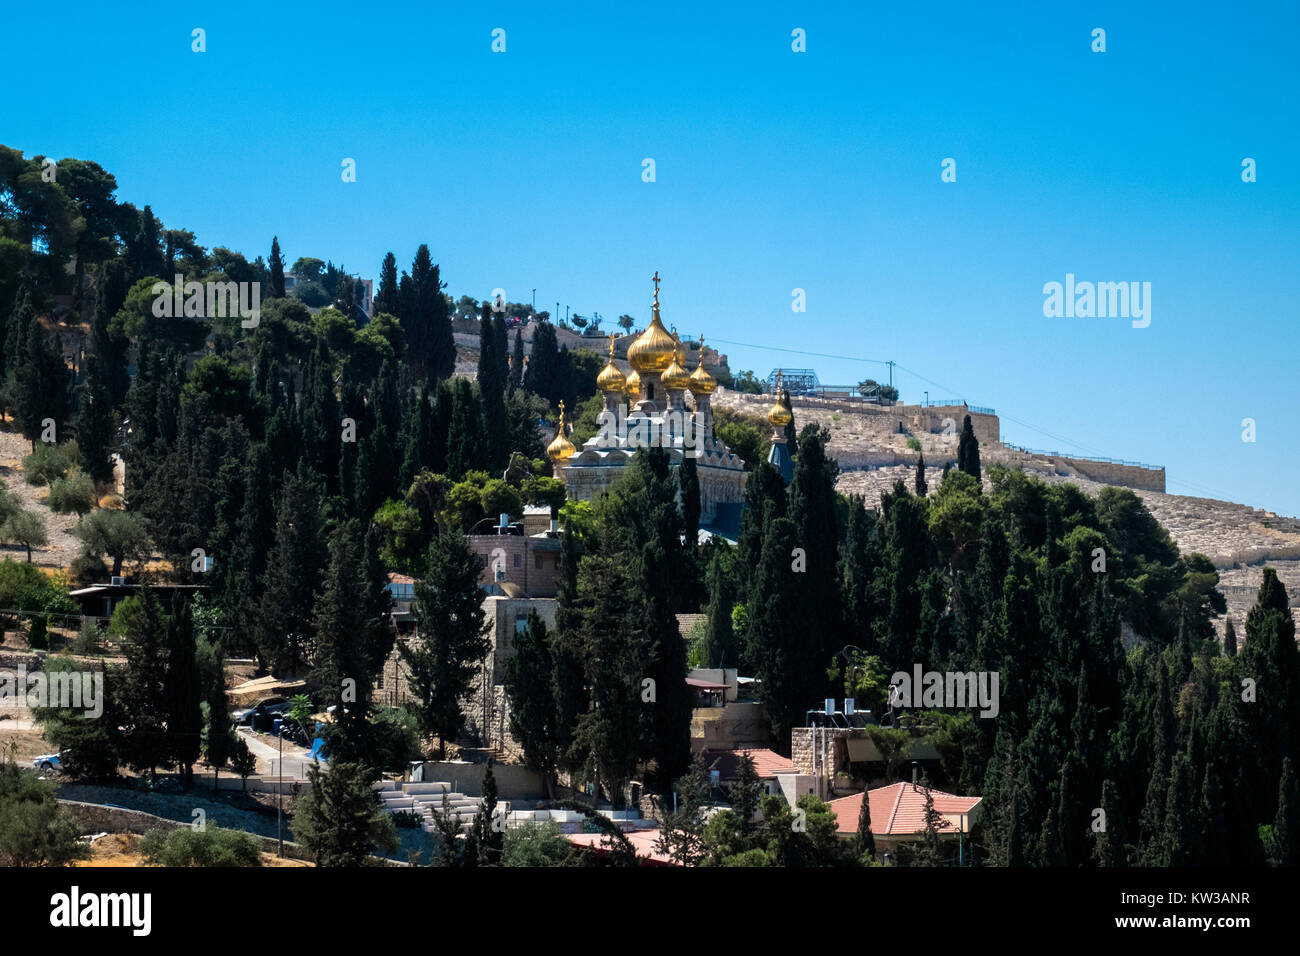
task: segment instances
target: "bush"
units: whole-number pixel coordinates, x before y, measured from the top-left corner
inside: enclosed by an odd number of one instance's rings
[[[422,755],[417,717],[405,710],[380,705],[373,708],[370,715],[370,730],[373,735],[375,764],[379,770],[391,772],[406,771],[409,762],[420,759]]]
[[[31,564],[6,558],[0,561],[0,608],[16,609],[26,613],[42,613],[46,615],[76,615],[80,610],[61,585],[62,581],[56,581]]]
[[[914,451],[922,451],[922,446],[920,440],[914,436],[907,438],[906,443],[907,448]]]
[[[80,451],[74,439],[60,444],[38,443],[32,453],[25,457],[22,462],[24,477],[29,485],[50,485],[55,479],[63,477],[80,459]]]
[[[221,829],[214,824],[200,831],[186,826],[169,831],[151,830],[145,833],[140,845],[141,854],[149,864],[170,867],[252,867],[261,865],[260,843],[253,835],[241,831]]]
[[[504,845],[501,865],[512,867],[539,867],[568,865],[572,863],[575,855],[573,846],[562,836],[558,824],[552,821],[541,823],[527,823],[521,826],[507,829],[504,836]]]
[[[50,486],[48,502],[51,509],[60,514],[75,513],[80,516],[90,511],[95,507],[97,500],[93,479],[75,466],[70,468],[66,477],[55,479]]]

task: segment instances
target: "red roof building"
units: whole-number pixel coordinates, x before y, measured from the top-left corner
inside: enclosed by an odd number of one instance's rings
[[[925,829],[925,811],[926,789],[919,784],[901,782],[865,792],[869,802],[871,829],[878,848],[888,849],[900,843],[918,839]],[[961,796],[930,789],[935,811],[944,818],[938,828],[941,840],[956,839],[963,834],[969,834],[973,823],[977,818],[983,798]],[[864,793],[860,793],[830,801],[830,806],[836,816],[838,833],[842,836],[856,835]]]

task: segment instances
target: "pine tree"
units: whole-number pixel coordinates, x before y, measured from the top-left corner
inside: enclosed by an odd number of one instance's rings
[[[958,469],[974,477],[977,481],[981,480],[981,469],[979,449],[979,443],[973,431],[971,416],[969,414],[965,416],[959,441],[958,454]]]
[[[416,608],[419,621],[418,642],[397,644],[409,671],[408,679],[422,733],[437,738],[440,760],[446,755],[446,743],[459,735],[464,721],[459,702],[468,693],[478,664],[490,648],[478,579],[483,566],[462,533],[453,529],[435,535],[425,558],[426,574],[415,585]]]
[[[285,265],[285,260],[278,243],[278,236],[274,236],[269,259],[270,277],[270,288],[268,298],[284,298],[286,294],[285,275],[284,271]]]
[[[358,764],[334,762],[325,773],[316,762],[308,770],[310,785],[295,801],[293,827],[295,839],[312,854],[318,867],[359,867],[377,847],[389,853],[397,852],[398,842],[392,817],[379,802],[372,788],[370,769]]]

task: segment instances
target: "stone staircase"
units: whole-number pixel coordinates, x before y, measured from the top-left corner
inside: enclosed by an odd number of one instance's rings
[[[414,813],[421,821],[421,825],[425,832],[434,833],[433,815],[435,811],[441,812],[444,806],[448,807],[461,832],[465,833],[470,829],[479,807],[479,799],[452,791],[450,782],[434,782],[404,783],[396,781],[382,781],[373,785],[374,789],[387,810],[393,814],[400,812]],[[509,804],[503,801],[498,803],[498,807],[509,813]]]

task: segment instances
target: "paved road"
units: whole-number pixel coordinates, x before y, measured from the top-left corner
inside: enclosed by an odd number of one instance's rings
[[[268,744],[266,736],[255,734],[247,727],[240,727],[237,731],[246,742],[250,750],[257,759],[258,773],[268,781],[277,778],[279,774],[280,744]],[[306,781],[308,769],[314,762],[307,757],[310,751],[286,742],[283,748],[284,760],[284,776],[285,780]]]

